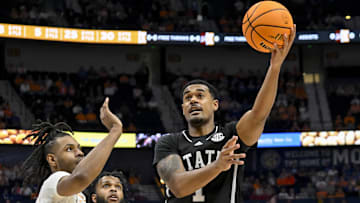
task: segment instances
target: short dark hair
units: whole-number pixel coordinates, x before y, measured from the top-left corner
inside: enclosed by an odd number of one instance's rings
[[[199,84],[207,86],[211,95],[214,99],[219,99],[219,97],[218,90],[212,85],[206,81],[198,79],[194,79],[196,80],[192,80],[188,82],[184,85],[182,89],[182,93],[181,98],[183,98],[183,95],[184,91],[188,86],[196,84]]]
[[[118,178],[119,178],[120,182],[121,182],[123,190],[124,200],[126,202],[128,202],[129,191],[129,187],[128,182],[126,176],[122,173],[124,172],[118,171],[114,171],[110,172],[104,171],[91,183],[89,191],[90,194],[88,195],[96,194],[96,187],[98,184],[100,179],[105,176],[112,176]]]
[[[26,183],[34,183],[38,185],[38,190],[39,190],[43,181],[51,174],[51,170],[49,165],[46,159],[47,154],[50,153],[52,148],[55,144],[57,138],[67,136],[72,136],[65,131],[73,133],[71,127],[67,124],[63,122],[59,122],[54,125],[48,122],[43,122],[33,125],[32,132],[23,139],[26,139],[30,137],[35,141],[34,146],[35,148],[31,155],[24,161],[23,166],[23,172],[25,176],[24,181]]]

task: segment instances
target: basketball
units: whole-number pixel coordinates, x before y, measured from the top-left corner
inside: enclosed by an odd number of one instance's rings
[[[283,45],[283,36],[286,32],[288,37],[293,27],[293,20],[291,15],[287,8],[281,4],[277,2],[273,1],[262,1],[257,3],[250,7],[246,13],[243,19],[242,30],[245,37],[249,45],[257,51],[265,53],[269,53],[274,46],[272,45],[276,42],[280,49]]]

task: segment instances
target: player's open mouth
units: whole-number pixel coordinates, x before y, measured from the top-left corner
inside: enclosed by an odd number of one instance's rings
[[[195,116],[195,115],[199,115],[200,114],[202,110],[192,110],[194,111],[190,111],[190,115]]]
[[[111,201],[117,201],[119,199],[116,195],[112,195],[107,198]]]
[[[200,107],[191,107],[189,111],[189,112],[192,116],[194,114],[199,114],[202,110],[202,108]]]

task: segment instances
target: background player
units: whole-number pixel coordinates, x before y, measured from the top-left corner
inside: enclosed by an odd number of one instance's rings
[[[79,144],[71,135],[64,130],[72,132],[70,127],[64,123],[59,123],[55,125],[48,123],[42,123],[36,126],[28,137],[31,136],[36,139],[35,144],[36,148],[30,156],[24,163],[24,167],[26,176],[25,180],[35,181],[38,185],[42,185],[36,202],[40,203],[86,203],[85,196],[81,193],[99,174],[103,168],[111,152],[114,145],[117,141],[122,133],[122,123],[109,109],[108,104],[109,100],[107,97],[100,110],[100,117],[103,124],[110,132],[96,147],[91,150],[86,157],[81,150]]]
[[[256,143],[263,131],[265,123],[274,103],[277,92],[278,81],[281,67],[293,43],[296,34],[295,25],[291,32],[290,36],[284,35],[284,47],[280,49],[275,43],[271,56],[270,65],[262,86],[257,96],[253,107],[241,117],[239,121],[229,123],[224,126],[215,125],[214,120],[214,112],[218,110],[219,104],[216,89],[211,85],[204,81],[195,80],[188,83],[184,86],[182,98],[183,98],[182,110],[188,125],[188,129],[178,133],[170,134],[161,138],[156,146],[155,151],[154,163],[158,173],[167,185],[166,197],[170,203],[177,202],[229,202],[233,203],[242,201],[241,193],[239,187],[243,174],[243,167],[238,168],[238,164],[243,166],[244,162],[238,159],[246,157],[244,153],[237,154],[233,152],[246,152],[248,148]]]
[[[88,202],[99,203],[126,203],[128,199],[128,184],[126,179],[124,175],[120,172],[113,171],[115,172],[104,172],[99,175],[91,185],[90,190],[90,197],[91,201]]]

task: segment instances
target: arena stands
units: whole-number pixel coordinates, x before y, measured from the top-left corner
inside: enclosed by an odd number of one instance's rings
[[[11,129],[15,128],[16,129],[21,128],[20,118],[14,114],[9,105],[4,99],[4,98],[0,96],[0,129]]]
[[[113,0],[105,0],[89,1],[85,0],[63,1],[27,1],[18,0],[5,3],[2,7],[1,18],[10,23],[86,28],[119,29],[141,29],[149,31],[185,32],[214,31],[218,31],[228,33],[241,33],[241,25],[243,16],[248,8],[256,2],[245,0],[234,0],[222,2],[206,0],[199,1],[171,0],[138,0],[134,1],[128,0],[119,1]],[[291,12],[299,30],[328,30],[341,28],[360,29],[360,16],[357,16],[356,10],[348,6],[347,1],[311,1],[300,0],[296,1],[281,1]],[[351,19],[345,20],[346,15],[354,16]]]
[[[103,101],[106,96],[111,98],[111,104],[124,123],[125,131],[129,132],[154,130],[152,131],[164,131],[157,110],[157,105],[153,98],[152,91],[148,87],[143,75],[139,74],[132,75],[108,73],[104,68],[99,72],[95,71],[92,67],[88,70],[80,66],[78,73],[70,73],[27,71],[23,72],[19,71],[13,72],[9,74],[12,82],[15,88],[26,104],[32,111],[37,119],[48,121],[55,123],[60,121],[64,121],[72,124],[74,129],[81,130],[103,130],[102,126],[99,122],[98,115],[99,109]]]
[[[327,92],[333,124],[335,130],[345,130],[360,129],[360,87],[358,82],[360,78],[357,69],[358,67],[347,68],[341,67],[335,67],[328,70],[327,88]],[[341,74],[339,74],[339,70],[343,70]]]
[[[34,199],[34,194],[33,194],[36,189],[33,185],[29,185],[23,184],[23,178],[21,173],[21,169],[20,165],[18,165],[6,166],[0,163],[0,195],[1,193],[0,200],[2,202],[32,202],[29,200]]]
[[[280,171],[263,171],[250,174],[246,177],[245,177],[242,189],[246,200],[263,200],[268,201],[272,199],[283,200],[306,200],[304,202],[316,199],[332,199],[338,201],[343,201],[347,198],[358,198],[360,189],[359,167],[354,168],[347,166],[337,168],[332,167],[320,169],[314,168],[308,169],[302,168],[284,169]]]

